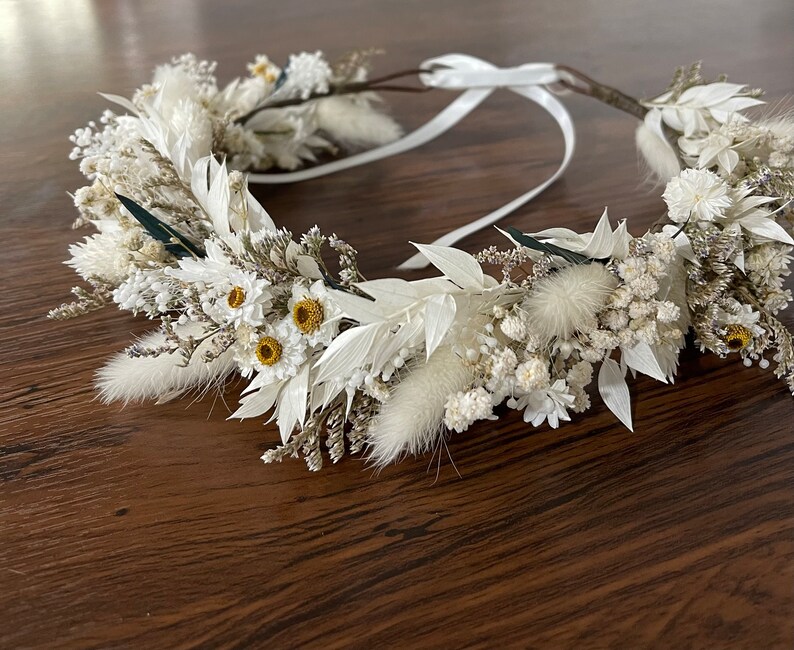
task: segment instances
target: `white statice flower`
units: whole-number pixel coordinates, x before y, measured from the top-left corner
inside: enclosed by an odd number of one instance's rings
[[[478,387],[466,392],[460,391],[449,398],[445,404],[444,423],[448,428],[459,433],[467,430],[474,421],[485,419],[496,419],[492,412],[493,408],[493,398],[483,387]]]
[[[782,286],[783,278],[789,275],[792,258],[790,254],[793,249],[789,246],[784,246],[773,244],[764,244],[753,247],[745,255],[745,269],[749,273],[756,283],[762,284],[778,288]]]
[[[337,306],[322,280],[317,280],[308,287],[301,283],[295,283],[292,288],[292,293],[288,303],[289,314],[295,326],[303,335],[310,346],[322,345],[327,346],[338,333],[341,311]]]
[[[595,329],[588,332],[588,336],[591,346],[597,350],[611,350],[617,347],[620,343],[618,336],[613,332],[603,329]]]
[[[548,365],[548,360],[532,355],[529,359],[518,365],[515,371],[515,383],[517,388],[523,391],[532,391],[549,386],[550,380]]]
[[[515,375],[514,375],[517,364],[517,358],[515,352],[509,347],[496,348],[486,357],[485,368],[485,373],[487,378],[486,387],[493,395],[505,396],[511,391]]]
[[[326,94],[329,90],[332,71],[322,52],[317,51],[313,53],[304,52],[290,56],[286,71],[286,81],[281,89],[287,96],[297,96],[305,100],[314,94]]]
[[[509,313],[499,322],[499,326],[502,332],[508,337],[516,341],[521,341],[525,339],[528,333],[528,319],[525,312],[521,310],[514,310]]]
[[[658,282],[654,276],[649,273],[645,273],[634,280],[628,285],[633,294],[644,300],[649,300],[658,292],[659,288]]]
[[[524,410],[523,419],[534,426],[540,426],[544,421],[548,421],[550,427],[558,429],[560,420],[567,421],[571,420],[566,410],[573,405],[575,398],[565,380],[558,379],[549,387],[532,391],[521,396],[517,399],[513,398],[508,401],[508,406],[518,410]]]
[[[570,368],[566,376],[566,382],[570,387],[580,389],[590,384],[593,373],[593,368],[592,364],[586,361],[580,361]]]
[[[696,221],[711,222],[723,216],[726,210],[732,206],[728,185],[714,173],[706,170],[686,169],[668,183],[662,197],[668,205],[668,214],[671,220],[677,223],[682,223],[691,217]]]
[[[667,234],[663,232],[659,233],[650,233],[644,238],[649,244],[656,258],[664,264],[670,264],[676,256],[676,242]]]
[[[235,359],[243,377],[250,377],[256,371],[257,376],[252,386],[257,388],[286,380],[296,375],[301,366],[307,359],[305,339],[289,319],[285,318],[272,325],[267,326],[254,335],[248,334],[246,341],[235,350]]]
[[[681,312],[680,307],[671,301],[659,301],[656,306],[658,320],[665,324],[674,322],[679,319]]]
[[[626,327],[629,321],[629,315],[623,309],[607,309],[599,316],[604,325],[611,330],[618,331]]]
[[[647,266],[646,260],[641,257],[636,257],[628,257],[618,264],[616,267],[618,274],[626,283],[630,283],[645,273]]]

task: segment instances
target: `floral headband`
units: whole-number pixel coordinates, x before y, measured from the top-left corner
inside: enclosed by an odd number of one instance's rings
[[[72,155],[91,184],[74,192],[78,227],[90,224],[98,231],[70,247],[70,264],[89,286],[74,288],[77,300],[51,311],[51,318],[70,318],[110,304],[160,321],[160,327],[112,359],[98,372],[97,387],[106,401],[169,400],[187,393],[219,389],[236,372],[249,380],[233,418],[269,418],[277,423],[282,443],[261,456],[266,463],[301,454],[312,471],[322,467],[325,446],[331,462],[364,449],[375,466],[439,448],[449,431],[464,432],[476,421],[497,419],[493,409],[504,402],[533,426],[556,426],[590,407],[589,387],[596,372],[599,397],[625,426],[632,427],[627,373],[672,383],[688,330],[701,350],[774,369],[794,393],[794,344],[776,315],[793,299],[783,284],[789,273],[794,190],[794,120],[785,115],[750,120],[742,111],[762,103],[759,91],[720,79],[710,84],[701,78],[699,64],[677,71],[666,93],[641,102],[565,66],[535,63],[504,70],[467,55],[449,55],[424,62],[419,69],[368,79],[370,52],[357,52],[332,65],[319,53],[292,55],[283,70],[261,55],[248,67],[250,75],[219,87],[214,64],[186,55],[156,69],[153,82],[138,89],[131,99],[103,95],[121,107],[74,133]],[[296,182],[373,161],[419,146],[449,129],[499,87],[516,93],[547,111],[561,128],[566,148],[561,166],[550,179],[489,214],[425,246],[401,268],[434,265],[443,275],[411,282],[396,278],[363,279],[353,246],[314,227],[298,238],[276,224],[248,190],[248,183]],[[580,234],[561,226],[529,234],[507,227],[507,249],[492,247],[475,255],[449,247],[460,238],[497,221],[535,197],[563,173],[574,151],[573,122],[556,95],[568,91],[589,95],[639,118],[635,142],[652,175],[664,184],[665,215],[644,235],[631,236],[624,219],[614,229],[605,210],[592,232]],[[437,117],[407,136],[383,110],[378,92],[420,92],[435,88],[462,91]],[[485,273],[481,265],[496,265],[499,279]],[[415,77],[418,86],[398,81]]]

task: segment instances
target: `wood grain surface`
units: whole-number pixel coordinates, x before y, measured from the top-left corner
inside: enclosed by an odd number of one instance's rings
[[[794,9],[790,0],[543,1],[345,0],[234,1],[4,0],[0,3],[0,243],[0,367],[2,386],[0,421],[0,643],[1,647],[489,648],[794,648],[794,403],[770,372],[686,351],[674,387],[639,378],[633,385],[636,431],[628,432],[601,404],[558,430],[528,428],[514,413],[451,438],[449,447],[462,479],[447,459],[412,458],[374,477],[361,460],[348,458],[311,475],[300,460],[265,467],[258,456],[279,439],[275,427],[225,420],[239,387],[222,398],[121,408],[95,402],[91,376],[102,360],[148,326],[114,309],[62,324],[47,321],[45,311],[64,300],[77,278],[64,265],[74,212],[67,192],[82,185],[66,136],[104,109],[98,90],[126,95],[148,79],[154,66],[185,50],[220,61],[221,79],[239,74],[258,51],[280,62],[292,51],[321,49],[333,57],[354,47],[383,46],[379,71],[405,69],[430,56],[461,50],[506,66],[535,60],[568,63],[635,96],[662,91],[675,67],[703,57],[707,71],[765,88],[774,101],[794,90]],[[554,171],[563,148],[552,121],[509,93],[499,93],[454,131],[422,149],[363,168],[289,187],[258,188],[254,191],[278,222],[298,232],[316,223],[356,244],[367,276],[383,276],[412,252],[406,240],[428,241],[524,192]],[[663,209],[658,191],[644,186],[637,168],[632,118],[576,95],[566,100],[580,131],[579,150],[565,178],[507,221],[528,231],[559,224],[586,230],[608,204],[612,218],[629,218],[632,232],[642,233]],[[392,98],[395,115],[409,127],[420,124],[451,98],[442,92]],[[471,252],[501,241],[490,229],[460,243]]]

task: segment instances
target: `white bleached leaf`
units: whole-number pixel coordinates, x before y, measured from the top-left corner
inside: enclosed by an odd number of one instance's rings
[[[709,84],[697,85],[693,86],[684,91],[679,97],[676,104],[683,106],[698,107],[704,107],[716,105],[729,99],[741,92],[747,87],[743,84],[739,84],[726,82],[717,82]]]
[[[232,419],[237,418],[242,419],[260,416],[270,410],[274,405],[282,386],[282,382],[275,383],[263,386],[255,392],[241,398],[240,402],[241,406],[227,419]]]
[[[629,390],[623,373],[619,364],[610,358],[605,358],[599,371],[598,382],[599,392],[605,404],[612,412],[629,430],[633,431]]]
[[[309,370],[310,365],[306,363],[298,373],[285,384],[279,398],[277,421],[281,437],[282,443],[286,445],[297,423],[303,426],[305,421],[308,392]]]
[[[376,300],[378,308],[381,312],[387,315],[409,308],[419,299],[418,292],[409,282],[396,278],[385,278],[369,281],[356,283],[356,287]]]
[[[646,342],[641,342],[631,348],[621,347],[622,359],[629,368],[647,375],[663,383],[667,383],[667,380],[651,347]]]
[[[115,94],[103,93],[100,92],[99,95],[105,99],[120,106],[136,117],[139,113],[137,108],[129,99]]]
[[[441,277],[428,278],[412,281],[410,284],[416,293],[418,298],[425,298],[431,295],[445,293],[460,293],[459,287],[445,278]]]
[[[330,297],[343,314],[343,315],[364,325],[384,321],[386,317],[375,301],[343,291],[331,289],[328,292]]]
[[[229,207],[230,197],[228,177],[225,161],[214,170],[214,178],[212,178],[205,206],[206,211],[212,220],[215,231],[221,238],[230,235],[229,214]]]
[[[447,294],[432,296],[427,299],[424,312],[425,320],[426,355],[428,360],[444,338],[455,319],[456,309],[456,303],[454,298]]]
[[[308,255],[298,255],[296,259],[296,266],[299,273],[304,277],[312,279],[322,279],[322,274],[316,260],[312,257]]]
[[[320,384],[314,384],[310,393],[310,403],[309,407],[312,412],[323,409],[345,388],[345,383],[337,381],[330,381]]]
[[[418,244],[412,242],[415,247],[437,268],[448,278],[463,289],[476,290],[482,290],[484,286],[484,276],[481,266],[472,255],[461,250],[442,246]]]
[[[317,363],[318,373],[315,382],[321,382],[340,377],[349,377],[356,370],[362,367],[365,363],[367,356],[377,340],[388,330],[388,325],[384,323],[375,323],[353,327],[343,332],[332,341]]]
[[[609,222],[607,207],[605,209],[599,221],[586,246],[582,252],[585,256],[596,259],[611,257],[613,246],[613,239],[611,226]]]
[[[794,245],[794,240],[772,217],[764,216],[747,216],[739,219],[738,221],[744,229],[757,236],[763,238],[782,242],[790,245]]]
[[[401,348],[413,348],[420,344],[424,335],[424,320],[421,314],[416,314],[410,321],[401,323],[396,332],[388,332],[383,338],[373,353],[371,361],[373,372],[379,372],[385,364],[396,356]]]

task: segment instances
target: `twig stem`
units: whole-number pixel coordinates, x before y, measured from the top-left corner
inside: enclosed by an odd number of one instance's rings
[[[334,86],[326,93],[315,93],[306,98],[297,97],[273,102],[268,102],[256,107],[234,121],[238,124],[243,125],[262,110],[282,108],[300,105],[310,101],[326,97],[367,92],[377,92],[386,91],[419,93],[428,91],[433,88],[421,86],[407,86],[384,83],[397,79],[412,76],[416,76],[427,71],[420,69],[411,69],[393,73],[361,82],[353,82]]]

